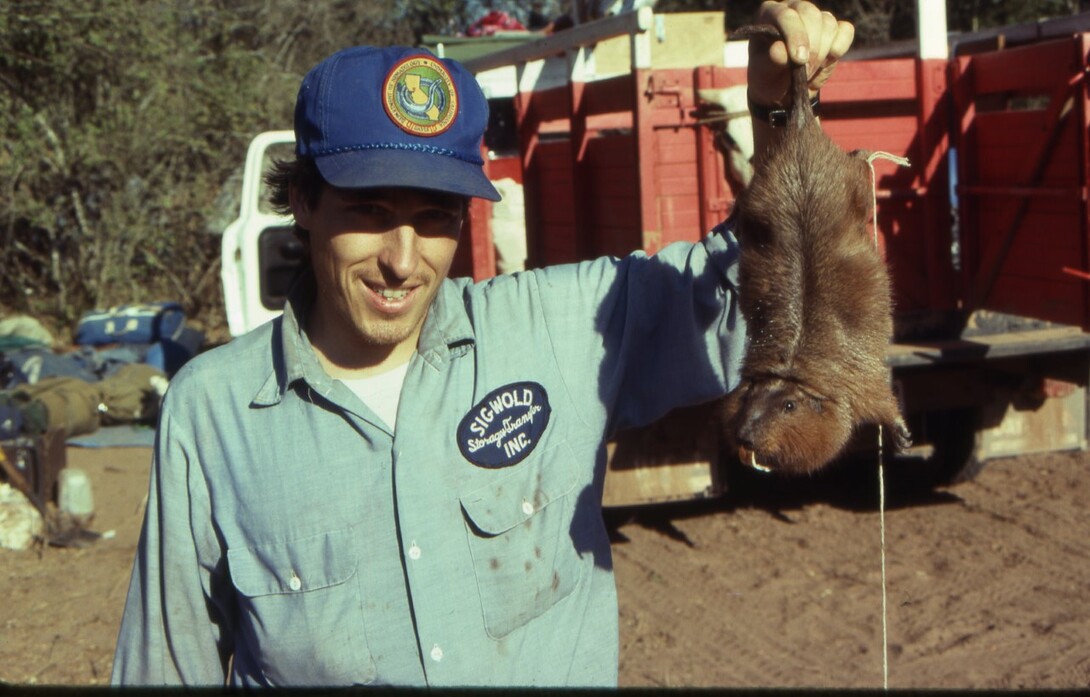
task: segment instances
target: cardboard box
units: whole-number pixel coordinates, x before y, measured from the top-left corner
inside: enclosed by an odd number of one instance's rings
[[[724,61],[724,46],[726,35],[724,26],[725,16],[724,12],[696,12],[692,13],[667,13],[654,15],[654,24],[650,30],[652,69],[688,68],[709,65],[722,66]],[[631,64],[630,51],[630,37],[620,35],[597,44],[594,55],[595,71],[598,75],[609,75],[629,72]]]

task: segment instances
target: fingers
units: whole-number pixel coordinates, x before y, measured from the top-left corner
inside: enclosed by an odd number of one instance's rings
[[[784,38],[759,51],[756,64],[751,45],[751,86],[755,79],[766,82],[767,86],[759,86],[757,92],[780,95],[786,89],[787,77],[780,72],[791,63],[807,63],[811,89],[816,90],[827,80],[835,64],[848,50],[854,37],[854,28],[851,23],[837,20],[831,13],[820,10],[816,5],[805,0],[767,0],[759,7],[757,24],[770,24],[776,27]]]
[[[759,9],[757,23],[775,25],[787,43],[775,42],[770,50],[770,55],[776,64],[785,65],[789,55],[791,62],[804,63],[810,62],[813,49],[819,49],[822,41],[823,23],[822,12],[813,4],[804,0],[788,0],[781,2],[766,0]]]
[[[848,51],[854,39],[854,26],[850,23],[846,21],[838,21],[835,35],[829,49],[829,57],[837,60],[845,55]]]
[[[816,49],[811,57],[811,66],[822,66],[829,55],[832,44],[837,32],[838,26],[837,19],[829,12],[823,10],[820,14],[821,25],[816,45]]]
[[[838,60],[846,54],[854,38],[854,26],[848,22],[832,19],[832,23],[827,25],[828,29],[823,36],[828,43],[827,47],[823,47],[823,54],[818,62],[816,71],[812,72],[808,85],[812,91],[820,89],[831,75]]]

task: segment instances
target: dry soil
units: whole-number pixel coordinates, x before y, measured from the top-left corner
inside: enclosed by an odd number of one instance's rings
[[[611,512],[620,607],[622,687],[882,687],[885,658],[890,688],[1086,688],[1090,682],[1090,514],[1090,454],[1072,453],[994,460],[972,481],[939,490],[919,490],[902,471],[888,471],[885,528],[887,606],[884,643],[880,520],[876,468],[855,464],[814,479],[787,482],[746,474],[738,477],[727,497],[713,501]],[[91,528],[106,535],[85,548],[44,547],[24,552],[0,550],[0,681],[12,684],[90,685],[108,681],[113,646],[143,511],[150,452],[146,449],[68,449],[68,463],[89,473],[98,509]]]

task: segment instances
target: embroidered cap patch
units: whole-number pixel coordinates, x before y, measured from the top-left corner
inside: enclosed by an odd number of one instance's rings
[[[465,458],[482,467],[497,468],[513,465],[525,459],[537,445],[548,424],[551,412],[547,394],[543,386],[534,382],[520,382],[506,385],[490,392],[461,420],[457,432],[458,445]]]
[[[434,136],[444,132],[450,127],[457,115],[458,105],[458,95],[450,74],[442,63],[428,56],[421,55],[404,59],[395,66],[387,76],[383,88],[383,101],[386,113],[402,130],[417,136]]]

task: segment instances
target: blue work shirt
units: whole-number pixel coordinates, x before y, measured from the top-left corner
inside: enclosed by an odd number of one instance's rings
[[[498,277],[476,285],[464,279],[444,280],[426,319],[403,385],[394,433],[343,384],[324,373],[303,329],[314,289],[293,295],[281,317],[191,361],[174,377],[162,406],[146,513],[114,659],[113,682],[125,684],[343,685],[378,684],[449,686],[616,686],[618,662],[618,609],[609,542],[600,509],[606,466],[605,440],[616,430],[650,423],[672,409],[721,397],[736,381],[746,336],[736,301],[737,245],[725,228],[695,244],[677,243],[650,257],[640,253]]]

